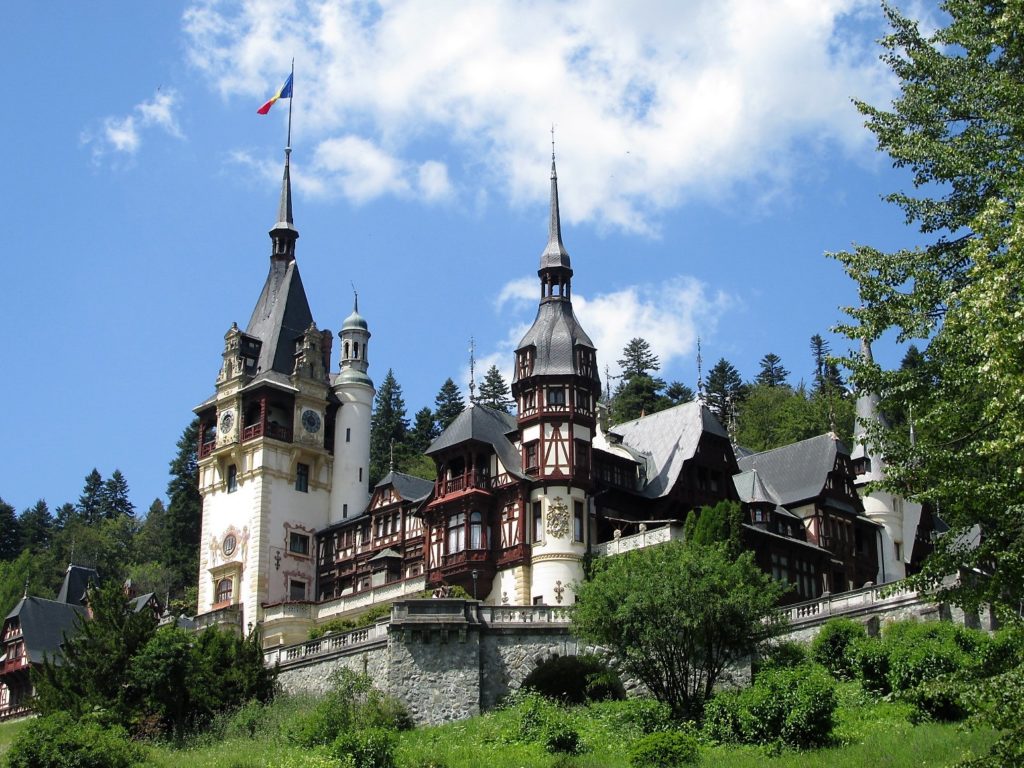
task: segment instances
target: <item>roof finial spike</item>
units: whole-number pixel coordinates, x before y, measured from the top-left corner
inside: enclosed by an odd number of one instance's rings
[[[29,580],[27,577],[24,584],[24,589],[23,598],[27,598],[28,596],[29,584]]]
[[[560,222],[559,204],[554,149],[554,126],[552,123],[552,161],[550,183],[549,241],[541,258],[541,270],[553,267],[564,268],[571,268],[569,256],[562,242]]]
[[[475,391],[476,387],[475,382],[475,340],[473,336],[471,336],[469,349],[470,355],[470,380],[469,384],[470,396],[470,405],[475,404],[476,398]]]
[[[358,313],[358,293],[355,286],[353,281],[350,281],[352,288],[354,296],[354,312]]]
[[[698,393],[698,403],[704,406],[705,400],[704,384],[703,380],[702,367],[701,338],[698,336],[696,341],[697,359],[697,369],[698,379],[697,383]]]
[[[554,137],[555,131],[555,126],[552,122],[551,129],[552,161],[552,178],[556,177],[555,176],[555,141]]]
[[[394,441],[393,437],[390,441],[390,448],[389,469],[389,473],[394,471]]]

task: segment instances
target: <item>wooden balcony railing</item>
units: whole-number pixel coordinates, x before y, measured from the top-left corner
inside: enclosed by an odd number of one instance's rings
[[[204,458],[212,453],[216,445],[216,440],[211,441],[201,442],[199,448],[199,458]]]
[[[291,442],[293,437],[292,429],[288,427],[272,423],[265,424],[261,423],[257,423],[244,427],[242,434],[242,441],[244,442],[262,436],[287,442]]]

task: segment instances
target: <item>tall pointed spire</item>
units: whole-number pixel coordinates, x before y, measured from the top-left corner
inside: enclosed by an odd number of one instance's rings
[[[550,183],[550,201],[549,240],[541,258],[541,270],[556,267],[571,269],[569,256],[563,244],[561,235],[557,177],[554,143],[554,126],[552,126],[552,153]]]
[[[295,259],[295,242],[300,235],[294,225],[292,210],[292,199],[290,175],[290,160],[291,148],[286,146],[282,186],[277,221],[269,232],[273,245],[271,259],[276,260],[290,261]]]

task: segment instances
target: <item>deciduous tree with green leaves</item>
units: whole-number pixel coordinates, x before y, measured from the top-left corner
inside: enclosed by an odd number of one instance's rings
[[[887,459],[889,488],[934,505],[952,530],[937,542],[919,583],[937,585],[937,579],[958,569],[980,570],[986,576],[967,580],[943,597],[968,607],[990,602],[1007,615],[1016,614],[1024,600],[1024,422],[1024,318],[1021,287],[1024,281],[1024,9],[1020,2],[949,0],[941,5],[948,22],[931,33],[890,6],[886,8],[892,32],[883,39],[884,59],[900,82],[900,93],[889,108],[857,103],[882,151],[913,174],[914,189],[887,196],[921,232],[921,246],[885,252],[867,245],[835,255],[858,284],[862,305],[848,310],[852,320],[844,330],[852,338],[874,339],[893,328],[899,340],[923,339],[921,360],[895,371],[884,371],[872,361],[855,356],[848,360],[856,387],[880,394],[883,410],[912,414],[917,440],[910,441],[907,428],[870,434]]]
[[[725,667],[748,654],[778,628],[766,620],[775,607],[782,588],[756,566],[750,552],[733,557],[723,545],[688,547],[676,541],[598,560],[591,579],[580,584],[572,614],[572,631],[583,640],[609,648],[628,673],[642,681],[656,698],[668,704],[679,719],[699,719],[704,707]]]

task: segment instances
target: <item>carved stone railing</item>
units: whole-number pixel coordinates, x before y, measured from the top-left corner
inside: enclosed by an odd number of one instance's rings
[[[817,599],[794,604],[781,609],[776,614],[779,620],[787,620],[791,626],[822,621],[833,616],[837,616],[871,612],[926,600],[928,596],[910,588],[905,582],[893,582],[888,584],[867,586],[863,588],[835,594],[826,594]],[[952,586],[959,580],[956,575],[946,577],[943,582],[944,587]]]
[[[636,534],[614,538],[610,541],[594,545],[592,550],[594,555],[601,556],[615,555],[675,540],[683,541],[683,526],[678,523],[670,523],[652,530],[642,530]]]
[[[322,621],[360,608],[364,608],[376,603],[384,602],[419,594],[426,589],[425,576],[422,575],[389,583],[363,591],[321,602],[315,605],[316,611],[314,618]],[[264,610],[264,622],[270,619],[268,612],[279,606],[266,606]],[[283,607],[290,604],[278,604]]]
[[[480,605],[477,610],[480,622],[488,626],[520,626],[524,624],[533,625],[537,624],[566,627],[570,624],[570,611],[568,606],[549,606],[541,605],[519,606],[496,606]]]
[[[198,630],[205,629],[212,626],[241,630],[241,606],[236,604],[212,610],[206,613],[200,614],[195,617],[196,629]]]
[[[342,653],[351,649],[364,648],[373,644],[386,642],[388,633],[388,621],[382,621],[367,627],[338,634],[328,634],[320,638],[297,644],[264,650],[264,659],[267,666],[289,666],[299,664],[311,659]]]

